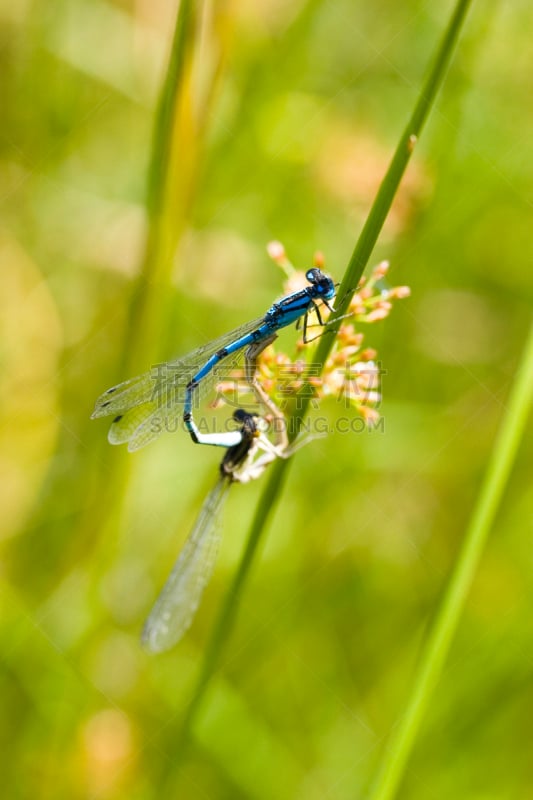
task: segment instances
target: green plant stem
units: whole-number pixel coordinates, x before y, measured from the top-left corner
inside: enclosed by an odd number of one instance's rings
[[[124,339],[122,361],[125,375],[151,362],[164,325],[164,297],[167,292],[172,268],[172,257],[186,222],[196,159],[194,150],[186,145],[192,137],[189,129],[194,125],[190,114],[189,79],[195,39],[194,34],[196,22],[195,3],[191,0],[182,0],[179,5],[167,71],[161,93],[154,129],[147,187],[147,199],[148,227],[144,254],[141,269],[134,287]],[[178,181],[174,181],[172,166],[179,154],[189,167]]]
[[[342,315],[346,313],[385,221],[415,146],[419,138],[429,113],[435,101],[438,90],[442,84],[471,0],[459,0],[437,51],[434,61],[419,95],[411,116],[404,130],[352,254],[339,289],[335,318],[327,328],[334,334],[339,330]],[[322,337],[317,348],[316,361],[323,364],[330,352],[334,337],[331,335]]]
[[[150,167],[147,179],[147,218],[148,225],[141,269],[134,285],[117,361],[117,375],[123,378],[134,372],[138,364],[146,365],[152,362],[154,349],[159,338],[164,315],[161,305],[162,294],[168,291],[171,260],[171,243],[170,220],[165,210],[168,194],[168,180],[167,171],[173,149],[176,145],[177,109],[186,90],[186,63],[193,22],[192,0],[183,0],[179,8],[167,72],[159,101],[159,108],[153,135]],[[95,450],[94,462],[89,464],[88,475],[97,475],[94,481],[87,480],[86,509],[79,523],[76,539],[87,547],[87,542],[98,548],[98,557],[93,559],[95,572],[99,574],[111,554],[124,510],[126,495],[132,469],[132,461],[120,447],[109,451],[109,445],[102,441],[101,447],[106,449],[105,458],[109,468],[103,471],[94,466],[105,457]]]
[[[194,24],[193,3],[189,0],[182,0],[179,7],[167,71],[161,93],[158,112],[154,128],[153,141],[148,180],[147,207],[150,218],[156,218],[161,212],[164,206],[164,199],[172,142],[172,132],[180,90],[183,85],[183,78],[185,71],[187,47],[187,41],[190,40]]]
[[[533,399],[533,323],[500,429],[494,445],[484,480],[455,566],[422,653],[412,693],[385,757],[370,800],[391,800],[397,791],[429,701],[438,680],[485,545],[490,530],[508,480]]]
[[[347,309],[372,252],[406,168],[414,146],[442,83],[471,0],[459,0],[436,54],[433,65],[423,86],[413,112],[403,133],[351,257],[341,284],[335,317],[341,316]],[[214,629],[183,725],[180,740],[183,748],[186,743],[196,714],[200,706],[211,677],[217,667],[223,647],[229,636],[235,619],[241,593],[256,553],[266,523],[274,503],[278,500],[289,461],[279,461],[274,465],[255,515],[245,551],[235,579],[226,597]],[[324,364],[333,344],[334,336],[341,323],[337,320],[328,325],[328,334],[321,338],[313,361]],[[288,420],[289,431],[296,435],[308,407],[308,401],[304,402],[301,409]]]
[[[235,610],[258,545],[265,523],[274,507],[275,501],[287,473],[281,466],[287,462],[278,459],[272,467],[271,478],[261,498],[253,520],[245,549],[237,571],[225,600],[212,636],[207,646],[200,674],[191,700],[181,725],[180,736],[180,741],[177,751],[182,753],[187,742],[188,732],[207,688],[211,677],[217,667],[220,654],[235,617]]]
[[[202,135],[223,60],[224,50],[222,38],[226,32],[225,20],[216,15],[217,29],[212,36],[217,40],[215,68],[202,102],[194,103],[193,72],[199,61],[198,42],[199,19],[206,4],[188,0],[179,3],[167,70],[161,92],[154,128],[146,195],[147,223],[146,241],[140,270],[133,287],[121,348],[117,361],[117,377],[125,378],[153,363],[163,333],[170,325],[168,297],[173,265],[173,257],[181,235],[188,221],[196,184]],[[124,514],[128,487],[133,467],[132,461],[120,447],[105,453],[108,469],[104,471],[92,468],[97,477],[87,495],[87,512],[80,521],[77,539],[81,542],[92,541],[99,549],[99,557],[94,559],[95,569],[100,571],[111,555],[120,521]],[[95,527],[101,535],[94,536]],[[109,450],[107,443],[102,446]]]

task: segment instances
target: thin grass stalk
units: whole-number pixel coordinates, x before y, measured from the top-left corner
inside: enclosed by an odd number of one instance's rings
[[[350,259],[339,289],[335,318],[328,327],[329,335],[322,337],[317,347],[316,360],[319,364],[324,364],[330,352],[334,338],[341,324],[341,318],[347,311],[384,224],[401,181],[430,111],[435,102],[438,91],[443,82],[466,15],[472,0],[459,0],[445,32],[413,111],[401,137]]]
[[[275,501],[281,485],[287,474],[286,470],[280,469],[286,462],[279,459],[272,465],[272,475],[276,475],[276,480],[269,481],[261,498],[251,526],[250,532],[244,552],[216,623],[211,637],[206,648],[200,674],[191,699],[181,724],[178,741],[175,752],[178,759],[183,755],[191,727],[217,665],[226,639],[234,621],[235,611],[258,546],[265,523],[274,507]]]
[[[122,350],[122,361],[125,375],[152,361],[164,325],[163,314],[163,297],[167,290],[171,275],[173,255],[185,224],[188,210],[187,203],[196,160],[194,151],[189,145],[194,136],[190,130],[194,127],[191,110],[190,79],[195,42],[196,13],[194,0],[180,0],[167,71],[161,93],[154,129],[147,185],[147,201],[148,225],[145,248],[141,269],[133,290]],[[175,181],[173,165],[179,157],[188,167],[179,180]]]
[[[533,323],[529,335],[485,475],[456,563],[422,652],[411,694],[383,762],[370,800],[391,800],[396,794],[404,775],[406,766],[434,689],[439,679],[489,533],[508,481],[533,400]]]
[[[161,286],[165,281],[159,264],[163,262],[163,254],[169,249],[162,246],[163,230],[161,223],[166,193],[165,168],[170,159],[178,98],[184,93],[185,53],[186,41],[190,36],[192,21],[191,0],[180,3],[169,61],[168,70],[162,90],[152,143],[151,165],[147,179],[147,195],[146,199],[148,222],[147,235],[141,270],[133,290],[120,351],[116,360],[118,377],[125,378],[137,363],[141,362],[151,354],[160,329],[162,312],[155,314],[155,306],[159,299]],[[121,448],[109,451],[107,441],[95,445],[92,464],[87,459],[89,476],[94,475],[95,479],[88,482],[89,489],[86,495],[86,510],[78,526],[76,540],[86,546],[90,542],[99,549],[99,557],[93,559],[95,571],[99,574],[113,545],[123,512],[125,498],[132,471],[132,461]],[[99,461],[107,462],[107,470],[99,469]],[[98,537],[93,536],[98,531]]]
[[[144,367],[152,358],[162,325],[161,291],[167,288],[170,277],[172,242],[177,243],[177,235],[170,232],[170,219],[166,209],[168,194],[168,171],[176,141],[177,124],[187,91],[187,77],[194,23],[193,0],[182,0],[179,5],[168,67],[161,93],[153,134],[151,155],[147,181],[146,203],[148,222],[146,241],[141,269],[133,289],[120,353],[116,361],[122,371],[121,377],[125,377],[141,363]],[[108,495],[111,502],[99,506],[106,510],[106,525],[114,528],[118,524],[131,469],[131,460],[121,451],[106,455],[111,467],[106,474],[102,473],[96,491],[100,497]]]
[[[225,4],[220,2],[214,6],[210,0],[180,0],[168,69],[163,86],[154,132],[147,193],[148,230],[142,267],[134,289],[123,349],[124,374],[132,373],[152,362],[158,346],[168,327],[166,316],[168,289],[172,275],[174,256],[181,238],[188,224],[197,186],[201,152],[207,124],[225,63],[230,19],[225,12]],[[211,57],[204,57],[207,48]],[[212,64],[210,69],[206,69],[206,63]]]
[[[402,135],[349,262],[340,287],[335,317],[341,316],[347,309],[375,245],[416,143],[442,84],[469,7],[472,0],[459,0],[435,55],[433,63],[419,95],[412,114]],[[182,723],[178,752],[179,757],[188,740],[191,729],[211,678],[217,668],[224,645],[230,635],[235,619],[241,594],[254,559],[267,521],[279,496],[291,460],[277,462],[271,471],[267,485],[258,505],[252,524],[242,560],[215,624],[198,679],[191,696],[191,700]],[[328,335],[321,336],[313,363],[325,364],[340,324],[338,320],[328,324]],[[304,398],[300,408],[288,420],[289,431],[295,436],[308,409],[309,399]]]
[[[168,291],[172,277],[173,259],[179,240],[188,222],[196,185],[202,136],[210,104],[215,96],[214,85],[218,81],[225,51],[224,28],[219,16],[215,14],[218,59],[201,103],[195,103],[194,77],[199,58],[197,51],[199,20],[206,2],[180,1],[166,75],[162,89],[154,129],[146,197],[148,227],[141,269],[133,289],[121,350],[117,360],[117,376],[124,378],[153,362],[163,332],[168,326]],[[124,451],[117,449],[106,453],[107,470],[96,470],[97,478],[87,499],[88,512],[79,527],[78,537],[80,541],[99,541],[100,557],[94,567],[101,571],[107,553],[116,539],[115,533],[123,516],[124,505],[132,470],[132,460]],[[100,534],[97,540],[93,537],[95,528]]]
[[[191,45],[191,35],[194,28],[194,3],[189,0],[181,0],[179,7],[167,71],[162,89],[153,135],[153,141],[148,178],[147,195],[147,208],[150,218],[154,219],[162,212],[166,179],[172,142],[172,132],[177,108],[186,70],[186,55]]]

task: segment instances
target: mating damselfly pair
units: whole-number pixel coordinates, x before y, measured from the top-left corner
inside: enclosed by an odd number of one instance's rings
[[[227,447],[216,484],[205,500],[196,523],[144,627],[143,642],[147,649],[158,652],[168,649],[179,640],[189,626],[214,567],[219,537],[216,523],[231,483],[250,481],[260,476],[268,464],[277,457],[288,457],[292,451],[288,445],[283,415],[259,384],[256,377],[256,360],[261,351],[276,338],[278,330],[302,321],[305,342],[310,312],[314,312],[321,326],[320,303],[332,311],[329,301],[335,297],[335,286],[331,278],[315,267],[306,271],[307,287],[289,294],[273,304],[263,317],[252,321],[197,349],[182,358],[167,362],[164,369],[146,373],[110,388],[98,398],[92,418],[114,415],[108,438],[112,444],[128,443],[129,451],[137,450],[157,438],[170,422],[181,416],[194,443]],[[248,383],[265,415],[274,419],[277,436],[272,442],[262,430],[262,417],[238,408],[233,416],[239,427],[234,431],[201,433],[193,417],[193,405],[212,388],[216,365],[244,351]]]
[[[149,372],[110,388],[97,399],[92,418],[114,415],[114,419],[108,435],[111,444],[127,443],[130,451],[137,450],[157,438],[164,429],[182,413],[185,426],[195,443],[231,447],[239,443],[242,437],[241,431],[201,433],[193,418],[193,405],[211,389],[217,365],[248,347],[272,340],[280,330],[303,318],[304,341],[306,337],[308,315],[314,310],[321,325],[319,300],[331,310],[328,301],[335,297],[334,281],[317,268],[311,268],[305,275],[310,285],[299,291],[293,292],[272,305],[263,317],[253,320],[215,340],[200,347],[181,358],[169,361],[156,374]]]

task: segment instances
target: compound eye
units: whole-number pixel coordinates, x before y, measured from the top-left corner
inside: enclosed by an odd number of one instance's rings
[[[315,284],[318,283],[319,276],[320,272],[321,271],[316,268],[310,268],[306,273],[306,278],[311,284]]]

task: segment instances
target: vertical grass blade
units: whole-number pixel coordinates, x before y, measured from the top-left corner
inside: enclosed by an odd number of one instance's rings
[[[337,332],[341,322],[340,318],[346,312],[376,243],[412,154],[443,81],[468,10],[472,0],[459,0],[435,56],[410,118],[403,132],[352,254],[339,289],[335,316],[338,321],[329,326],[333,334]],[[319,341],[316,360],[320,363],[324,363],[331,349],[333,336],[325,336]]]
[[[123,375],[133,374],[152,362],[159,341],[167,326],[165,315],[166,303],[176,249],[189,220],[194,200],[206,126],[222,73],[228,36],[228,17],[219,9],[213,9],[210,2],[180,1],[167,70],[162,89],[154,128],[147,189],[147,204],[148,227],[141,269],[134,288],[123,348]],[[209,71],[205,66],[203,60],[213,63]],[[209,49],[210,58],[205,58],[204,49]]]
[[[267,518],[274,505],[282,481],[287,473],[282,467],[286,465],[286,461],[279,459],[272,466],[272,474],[277,480],[270,480],[262,496],[254,518],[244,553],[223,605],[204,655],[203,663],[180,729],[177,750],[178,757],[182,756],[187,743],[189,733],[212,676],[216,670],[224,644],[228,637],[234,621],[239,598],[257,550],[258,544]]]
[[[427,706],[440,675],[486,541],[510,475],[512,467],[533,399],[533,327],[532,323],[528,339],[490,459],[482,486],[459,554],[439,609],[423,650],[413,688],[407,707],[394,735],[371,796],[371,800],[390,800],[395,796],[401,781]]]
[[[472,0],[459,0],[435,55],[433,62],[406,127],[402,135],[347,267],[339,292],[339,301],[336,305],[339,314],[344,313],[347,308],[374,247],[410,158],[413,148],[434,103],[438,90],[442,84],[469,7]],[[235,579],[229,590],[213,632],[182,728],[180,739],[181,747],[185,746],[196,715],[212,676],[218,665],[223,647],[229,636],[235,619],[242,590],[251,567],[267,521],[279,496],[290,461],[280,461],[274,465],[255,515],[245,551]],[[325,363],[335,337],[330,335],[320,338],[314,363]],[[307,410],[308,402],[305,398],[299,411],[288,420],[289,430],[296,432]],[[341,321],[330,326],[331,333],[335,333]]]
[[[188,214],[188,204],[196,161],[194,149],[188,146],[194,138],[194,122],[191,111],[192,106],[190,80],[195,48],[195,4],[190,0],[184,0],[179,5],[168,67],[162,89],[154,129],[147,187],[147,204],[148,227],[141,269],[134,287],[124,339],[122,359],[124,374],[134,373],[138,367],[151,362],[164,324],[164,296],[167,292],[172,266],[172,257],[182,232]],[[174,165],[179,155],[188,168],[177,182],[173,180]]]
[[[209,4],[183,0],[179,5],[167,69],[162,87],[154,129],[146,192],[147,232],[141,268],[132,291],[121,349],[117,361],[120,366],[117,374],[127,377],[152,363],[163,333],[169,326],[169,307],[166,301],[173,267],[173,256],[189,217],[196,186],[202,138],[224,55],[225,20],[214,14],[208,46],[213,46],[217,56],[215,67],[205,80],[207,87],[199,101],[195,95],[194,74],[200,60],[200,18]],[[119,449],[105,454],[109,467],[104,473],[99,471],[86,503],[89,511],[81,521],[78,534],[80,541],[93,541],[95,527],[100,533],[98,543],[101,557],[94,562],[101,566],[114,538],[107,532],[115,531],[121,520],[133,462]]]

